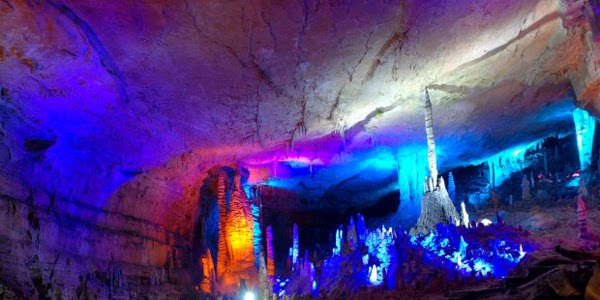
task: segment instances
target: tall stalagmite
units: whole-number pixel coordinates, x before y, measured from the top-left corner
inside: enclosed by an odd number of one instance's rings
[[[254,224],[249,202],[241,184],[241,178],[239,171],[235,173],[229,208],[227,215],[227,223],[225,229],[227,236],[227,242],[229,257],[229,263],[225,282],[229,286],[238,284],[241,279],[245,279],[250,286],[256,286],[258,283],[258,273],[255,263],[256,257],[254,253],[253,232],[253,228]]]
[[[425,120],[428,148],[428,160],[431,176],[427,181],[428,187],[425,194],[422,199],[421,204],[421,210],[419,218],[415,227],[411,229],[411,234],[425,234],[434,229],[437,224],[454,224],[458,225],[460,221],[459,215],[447,192],[443,179],[443,177],[437,178],[438,173],[437,168],[435,146],[435,140],[433,130],[433,125],[431,101],[430,102],[428,91],[426,90]]]
[[[434,183],[438,182],[437,181],[438,170],[437,169],[437,161],[435,149],[435,139],[433,131],[433,125],[432,106],[429,95],[428,90],[426,89],[425,112],[425,119],[426,131],[428,150],[428,162],[430,170],[430,176],[434,179]]]
[[[227,225],[227,202],[225,190],[225,173],[219,175],[217,183],[217,192],[219,211],[219,229],[218,242],[217,265],[216,272],[218,279],[222,278],[226,270],[228,263],[228,257],[226,235],[225,229]]]

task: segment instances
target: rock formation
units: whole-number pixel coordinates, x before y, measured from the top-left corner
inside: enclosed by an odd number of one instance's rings
[[[273,242],[273,238],[272,227],[268,226],[266,230],[266,234],[267,254],[267,262],[266,260],[267,268],[267,273],[268,275],[272,280],[275,276],[275,264]]]
[[[600,235],[590,231],[588,224],[587,208],[585,202],[585,195],[586,191],[587,191],[585,187],[584,180],[580,178],[580,185],[579,194],[577,202],[577,216],[579,227],[579,238],[589,240],[600,242]]]
[[[219,281],[223,278],[229,264],[229,258],[227,240],[227,235],[224,229],[227,228],[227,201],[225,191],[225,174],[220,174],[218,178],[217,185],[217,192],[219,212],[219,228],[217,260],[217,266],[216,271],[217,277]]]
[[[430,172],[430,177],[435,181],[437,181],[438,170],[437,169],[437,159],[435,147],[435,139],[433,131],[433,118],[432,105],[430,100],[429,93],[428,89],[426,89],[425,110],[425,125],[427,140],[427,153],[428,161]],[[435,187],[432,188],[435,189]]]
[[[415,125],[421,114],[422,85],[430,83],[429,92],[445,94],[435,109],[445,116],[440,119],[437,146],[447,150],[443,165],[467,163],[491,153],[497,145],[508,147],[525,138],[541,137],[573,126],[569,115],[567,126],[563,112],[573,108],[571,90],[575,90],[577,105],[592,110],[598,107],[598,49],[596,24],[583,14],[583,4],[597,1],[478,1],[444,6],[435,1],[266,1],[242,3],[235,1],[84,1],[62,0],[34,1],[0,0],[0,183],[0,282],[22,298],[109,298],[110,257],[118,263],[121,292],[141,298],[179,298],[184,291],[198,283],[198,259],[205,249],[193,244],[199,206],[198,187],[210,167],[235,161],[254,162],[283,152],[290,143],[293,149],[315,148],[314,155],[325,159],[340,156],[338,128],[342,128],[346,149],[355,149],[367,138],[377,137],[377,147],[405,147],[422,128]],[[227,271],[227,234],[222,234],[210,249],[217,274]],[[215,214],[213,227],[225,228],[230,179],[226,179]],[[362,162],[363,156],[347,151],[339,164]],[[416,173],[413,182],[421,195],[424,174]],[[329,180],[318,189],[327,189],[336,183]],[[320,181],[320,169],[311,173]],[[149,290],[147,282],[161,285]],[[489,127],[488,119],[501,125]]]
[[[292,255],[292,262],[293,268],[295,268],[298,262],[299,254],[299,233],[297,224],[293,224],[292,244],[292,251],[291,249]]]
[[[425,118],[428,147],[428,159],[431,177],[427,181],[428,190],[422,198],[421,211],[419,218],[415,227],[410,230],[412,234],[426,233],[435,228],[436,224],[460,224],[460,218],[448,194],[442,176],[437,181],[437,170],[435,150],[435,140],[433,130],[432,109],[428,91],[426,91],[425,112]]]
[[[353,218],[354,217],[350,216],[350,220],[347,228],[346,239],[346,244],[348,249],[352,251],[356,249],[358,239],[356,229]]]
[[[227,263],[224,277],[218,278],[221,291],[227,291],[238,285],[243,278],[250,287],[255,287],[258,283],[258,274],[255,264],[256,259],[254,254],[253,233],[253,227],[254,223],[250,209],[250,204],[242,187],[240,182],[241,176],[236,169],[230,199],[229,209],[227,212],[225,228],[219,229],[226,232],[227,250]]]
[[[457,201],[456,196],[456,187],[454,177],[452,172],[449,172],[448,177],[448,190],[449,196],[453,201]]]
[[[203,292],[212,294],[215,292],[216,282],[216,276],[214,266],[214,262],[211,254],[210,249],[207,249],[205,254],[201,258],[201,264],[202,268],[203,278],[200,284],[200,288]]]
[[[471,226],[469,216],[466,210],[466,207],[464,202],[461,202],[461,225],[462,225],[468,228]]]
[[[225,171],[221,171],[218,176],[216,190],[218,201],[219,212],[218,251],[217,256],[216,279],[217,288],[212,288],[221,293],[230,294],[236,292],[242,279],[251,287],[258,286],[258,271],[256,268],[256,257],[254,253],[253,232],[254,221],[250,209],[250,204],[240,182],[241,178],[239,170],[236,170],[231,185],[231,191],[229,194],[229,205],[227,205],[226,181],[228,180],[228,176]]]

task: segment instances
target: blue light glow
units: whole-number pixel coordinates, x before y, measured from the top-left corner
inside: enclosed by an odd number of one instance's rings
[[[412,264],[418,261],[422,268],[445,270],[449,280],[464,278],[485,279],[492,277],[499,278],[505,277],[525,256],[527,252],[523,249],[531,250],[531,246],[516,241],[527,241],[527,233],[504,226],[493,225],[469,228],[452,226],[438,226],[436,231],[424,236],[413,236],[406,233],[399,233],[390,228],[381,227],[374,230],[366,230],[364,240],[359,239],[359,245],[365,245],[367,254],[361,253],[361,247],[349,252],[345,244],[338,244],[334,255],[323,261],[319,278],[312,276],[310,281],[306,281],[313,294],[317,285],[324,291],[342,285],[347,290],[357,290],[362,286],[382,285],[386,279],[388,287],[394,287],[397,282],[414,283],[416,278],[395,275],[415,271],[410,269]],[[275,291],[281,295],[298,290],[298,280],[290,282],[278,280]],[[353,276],[346,276],[350,271]],[[291,291],[284,291],[287,286]],[[344,278],[342,283],[339,278]]]
[[[582,109],[576,108],[573,112],[573,118],[575,125],[575,129],[579,153],[579,157],[581,170],[587,169],[591,164],[593,144],[593,140],[595,131],[596,120],[594,117],[590,116],[588,112]]]
[[[537,140],[530,143],[518,145],[498,153],[488,158],[487,163],[489,167],[489,172],[490,184],[494,187],[498,187],[515,172],[519,172],[531,165],[532,161],[525,159],[525,155],[528,149],[534,148],[544,140]]]

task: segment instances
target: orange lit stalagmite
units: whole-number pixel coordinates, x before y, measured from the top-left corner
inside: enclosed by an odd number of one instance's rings
[[[203,274],[203,279],[200,285],[200,289],[204,292],[209,293],[214,293],[215,275],[214,264],[211,253],[209,249],[207,249],[206,254],[201,257],[202,270]]]
[[[226,228],[227,205],[227,201],[225,191],[225,174],[221,174],[218,178],[217,185],[217,192],[219,211],[219,228],[218,243],[217,266],[216,272],[219,282],[222,277],[227,269],[228,262],[227,260],[228,258],[226,236],[226,232],[222,229]]]
[[[255,260],[253,238],[253,228],[254,224],[252,216],[249,202],[240,182],[240,173],[235,173],[234,182],[229,209],[227,216],[227,226],[225,229],[227,236],[230,263],[229,270],[231,275],[235,276],[236,283],[243,277],[249,284],[257,282],[258,276],[258,272],[255,265]]]
[[[226,176],[225,172],[218,178],[217,193],[219,205],[219,234],[217,268],[217,280],[218,290],[222,293],[235,293],[239,287],[241,280],[244,279],[250,288],[258,285],[258,271],[255,265],[255,260],[253,240],[253,221],[249,202],[243,189],[240,182],[240,173],[236,172],[229,202],[229,209],[227,209],[227,200],[225,190]]]

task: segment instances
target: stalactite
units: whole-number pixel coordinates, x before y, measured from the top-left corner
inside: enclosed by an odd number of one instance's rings
[[[435,139],[433,129],[433,125],[432,106],[427,88],[426,90],[425,113],[425,120],[426,130],[428,149],[428,162],[430,170],[430,177],[437,179],[438,174],[437,165],[437,161],[435,147]]]
[[[273,240],[272,227],[268,226],[266,231],[267,253],[267,273],[268,275],[272,280],[275,276],[275,268],[274,253]]]
[[[227,224],[227,201],[225,193],[225,174],[219,174],[217,181],[217,193],[219,212],[219,230],[218,241],[217,264],[216,273],[219,279],[221,279],[226,270],[226,267],[228,263],[227,260],[229,256],[227,252],[226,230]]]
[[[456,188],[453,173],[451,172],[449,172],[448,179],[448,192],[451,199],[451,200],[456,201],[457,201],[456,196]]]

